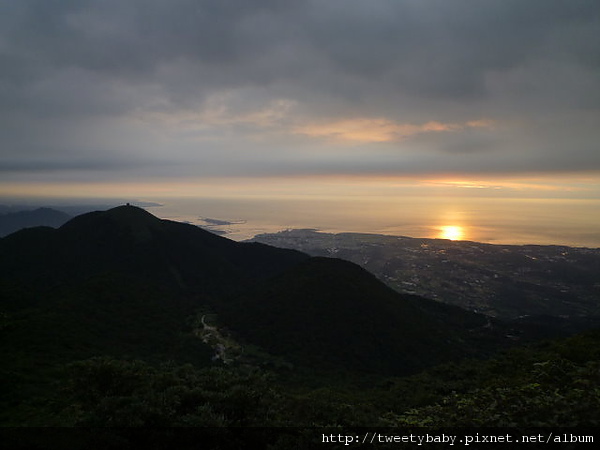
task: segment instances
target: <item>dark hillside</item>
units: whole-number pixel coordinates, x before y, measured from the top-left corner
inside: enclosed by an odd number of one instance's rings
[[[26,229],[0,239],[0,355],[3,362],[0,372],[0,384],[8,390],[0,392],[0,401],[19,406],[27,398],[41,396],[52,391],[52,382],[58,368],[71,361],[102,355],[123,358],[141,358],[147,361],[164,361],[191,362],[197,365],[210,364],[213,351],[196,336],[190,319],[201,308],[230,293],[238,292],[307,258],[301,252],[277,249],[260,244],[238,244],[191,225],[161,220],[139,208],[124,206],[109,211],[90,213],[73,219],[57,230],[46,227]],[[5,405],[0,410],[12,413],[14,407]]]
[[[488,318],[454,307],[395,292],[353,263],[331,258],[310,258],[299,251],[280,249],[257,243],[237,243],[191,225],[158,219],[143,209],[127,205],[102,212],[93,212],[76,217],[57,230],[43,227],[23,230],[0,240],[0,310],[8,315],[10,324],[21,324],[8,333],[17,339],[17,329],[28,329],[22,342],[39,342],[39,348],[56,357],[63,349],[75,345],[67,340],[88,344],[74,346],[89,349],[77,355],[93,356],[119,347],[121,353],[150,355],[147,344],[155,340],[152,330],[172,336],[156,347],[156,354],[164,355],[167,347],[180,345],[177,335],[190,326],[184,322],[200,308],[208,308],[219,316],[219,326],[225,326],[246,343],[256,345],[301,365],[403,373],[457,357],[486,354],[506,343],[506,327],[498,325],[490,330]],[[53,327],[46,318],[51,316],[62,332],[48,339]]]
[[[45,349],[43,357],[60,358],[59,354],[69,348],[87,349],[78,356],[91,356],[99,352],[141,354],[148,353],[149,344],[164,332],[172,337],[155,347],[154,353],[164,355],[169,345],[180,345],[176,337],[183,330],[192,331],[184,321],[200,307],[219,303],[212,300],[242,290],[307,258],[303,253],[272,248],[261,244],[239,244],[190,225],[160,220],[140,208],[125,206],[104,212],[89,213],[72,220],[58,230],[42,227],[23,230],[0,240],[0,312],[5,323],[2,331],[7,333],[5,343],[12,339],[15,347],[31,342],[30,351]],[[136,351],[135,342],[141,345]]]
[[[244,286],[256,278],[265,279],[308,257],[299,252],[279,249],[260,244],[240,244],[213,234],[192,225],[161,220],[142,209],[131,206],[123,206],[103,212],[95,212],[76,217],[57,230],[45,229],[24,230],[0,241],[0,271],[5,277],[24,280],[37,279],[45,290],[50,286],[76,282],[103,273],[117,273],[160,284],[173,290],[202,295],[222,294],[227,291]]]
[[[295,362],[308,362],[314,366],[325,367],[342,366],[350,370],[406,373],[442,361],[482,353],[485,340],[471,330],[479,329],[487,323],[484,317],[423,299],[399,294],[382,284],[372,275],[353,263],[332,258],[311,258],[256,289],[235,299],[224,316],[225,321],[247,341],[258,344],[273,353],[289,358]]]

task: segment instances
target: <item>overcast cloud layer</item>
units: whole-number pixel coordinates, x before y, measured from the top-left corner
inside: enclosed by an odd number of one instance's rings
[[[593,0],[149,0],[0,0],[0,176],[5,180],[121,180],[139,178],[313,174],[389,174],[577,172],[600,171],[600,2]]]

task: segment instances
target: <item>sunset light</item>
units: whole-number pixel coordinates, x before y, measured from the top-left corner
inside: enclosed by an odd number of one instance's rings
[[[600,247],[600,154],[599,150],[600,68],[595,62],[600,49],[596,31],[600,2],[547,0],[538,2],[404,1],[269,2],[250,0],[227,2],[182,2],[130,0],[123,2],[0,0],[0,49],[2,56],[0,100],[0,214],[28,207],[74,206],[134,204],[150,206],[160,217],[196,223],[204,217],[236,223],[221,232],[236,240],[291,227],[507,244],[554,244]]]
[[[442,226],[440,229],[440,238],[444,239],[453,240],[462,240],[464,236],[464,232],[462,227],[458,226]]]

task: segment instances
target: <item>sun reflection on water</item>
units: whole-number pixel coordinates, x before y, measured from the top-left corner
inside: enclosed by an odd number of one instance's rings
[[[451,225],[447,226],[440,226],[440,232],[438,237],[442,239],[455,240],[463,240],[465,233],[463,227],[455,225]]]

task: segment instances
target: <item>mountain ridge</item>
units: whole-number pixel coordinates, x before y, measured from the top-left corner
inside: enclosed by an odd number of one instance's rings
[[[405,373],[425,367],[432,361],[481,355],[482,347],[477,339],[473,339],[471,330],[484,326],[488,320],[481,316],[442,305],[434,315],[432,308],[422,307],[428,300],[400,295],[383,284],[372,275],[355,264],[340,259],[315,257],[304,261],[255,289],[236,298],[222,316],[238,333],[276,355],[313,361],[315,366],[327,366],[352,361],[359,370]],[[460,317],[462,330],[458,331],[452,321],[454,313]]]

